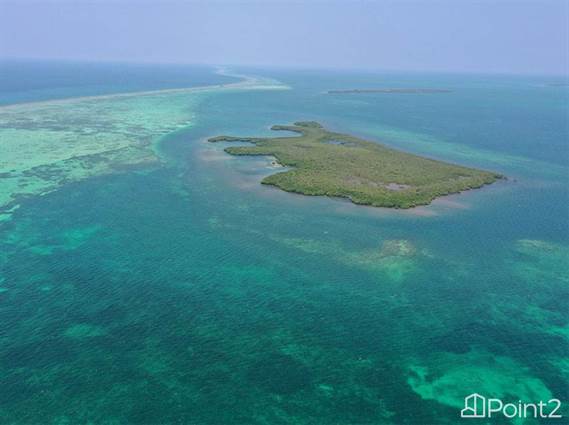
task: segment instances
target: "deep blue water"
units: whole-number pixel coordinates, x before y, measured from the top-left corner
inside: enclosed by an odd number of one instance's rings
[[[233,78],[212,73],[212,67],[199,65],[97,63],[23,60],[17,61],[0,60],[0,104],[6,104],[80,96],[85,96],[138,91],[201,86],[228,83],[237,81]]]

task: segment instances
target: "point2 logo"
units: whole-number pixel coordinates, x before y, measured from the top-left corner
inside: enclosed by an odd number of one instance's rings
[[[561,401],[558,399],[551,399],[546,402],[540,401],[537,403],[527,403],[520,401],[517,403],[505,403],[501,400],[496,398],[488,398],[476,393],[474,393],[464,398],[464,407],[461,411],[460,418],[491,418],[501,415],[507,418],[562,418],[562,415],[557,413],[561,406]]]

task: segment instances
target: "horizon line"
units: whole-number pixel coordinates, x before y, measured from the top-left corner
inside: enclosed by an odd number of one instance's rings
[[[551,72],[511,71],[473,70],[433,69],[418,69],[363,67],[357,67],[326,65],[304,65],[247,63],[247,64],[204,62],[195,62],[160,60],[156,61],[148,60],[124,59],[96,59],[65,57],[26,57],[12,56],[0,57],[0,62],[17,61],[58,62],[81,63],[119,64],[128,65],[159,65],[182,66],[234,67],[253,68],[283,69],[303,71],[348,71],[368,73],[401,73],[424,74],[485,75],[553,77],[561,77],[569,80],[569,71],[556,73]]]

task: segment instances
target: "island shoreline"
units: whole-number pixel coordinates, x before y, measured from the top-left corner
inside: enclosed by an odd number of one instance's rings
[[[224,152],[238,156],[271,156],[287,170],[269,175],[261,180],[261,184],[276,187],[287,192],[309,196],[322,196],[346,199],[357,205],[403,209],[408,209],[431,204],[435,199],[484,187],[497,181],[507,179],[502,174],[444,162],[439,160],[401,151],[349,135],[326,130],[317,122],[297,122],[292,126],[275,125],[270,129],[296,132],[301,136],[265,138],[230,136],[217,136],[209,138],[208,142],[246,142],[254,146],[225,147]]]

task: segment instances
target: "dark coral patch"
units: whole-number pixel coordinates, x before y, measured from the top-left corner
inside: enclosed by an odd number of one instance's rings
[[[247,375],[248,380],[258,386],[270,392],[282,395],[291,395],[312,385],[312,374],[308,367],[289,356],[278,353],[261,359],[255,362],[249,369]]]

